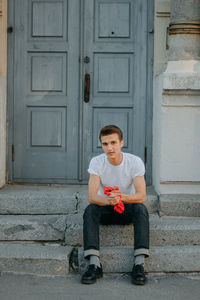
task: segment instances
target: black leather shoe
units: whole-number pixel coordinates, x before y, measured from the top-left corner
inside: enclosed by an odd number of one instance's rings
[[[103,275],[102,265],[101,267],[99,267],[93,264],[92,264],[90,265],[89,265],[87,270],[82,276],[81,282],[84,284],[90,284],[95,283],[97,279],[102,277]]]
[[[144,273],[144,268],[142,264],[140,265],[134,265],[132,271],[131,275],[132,279],[132,283],[138,285],[144,285],[147,281],[147,279]]]

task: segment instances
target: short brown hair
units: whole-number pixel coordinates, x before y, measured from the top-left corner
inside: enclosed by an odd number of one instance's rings
[[[102,136],[106,136],[114,133],[117,133],[120,141],[123,140],[123,134],[120,128],[115,125],[108,125],[104,127],[103,127],[100,132],[99,137],[100,142],[101,142],[101,138]]]

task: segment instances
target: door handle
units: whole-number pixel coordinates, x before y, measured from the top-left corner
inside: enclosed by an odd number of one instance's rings
[[[90,98],[90,76],[89,74],[85,74],[85,78],[84,89],[84,102],[87,103],[89,102]]]

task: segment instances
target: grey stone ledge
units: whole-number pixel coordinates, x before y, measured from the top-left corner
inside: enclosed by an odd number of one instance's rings
[[[152,246],[183,245],[200,245],[200,218],[184,217],[159,217],[153,214],[150,218],[150,243]],[[111,225],[107,226],[102,224],[100,227],[100,246],[129,246],[133,245],[133,237],[134,237],[132,225]],[[82,215],[76,215],[76,217],[72,216],[68,216],[65,237],[65,242],[70,245],[79,246],[83,244],[83,224]]]
[[[79,186],[45,186],[19,185],[9,185],[0,190],[0,214],[62,214],[75,213],[77,210],[77,195],[82,188]]]
[[[52,215],[48,216],[40,215],[34,216],[30,215],[26,216],[26,215],[13,216],[1,215],[0,218],[0,240],[37,240],[52,241],[63,240],[64,238],[66,226],[66,216],[56,215]]]
[[[145,262],[145,270],[148,272],[200,272],[200,246],[169,246],[167,247],[152,247],[150,250],[150,256]],[[104,273],[110,273],[131,272],[134,261],[134,252],[133,248],[129,247],[103,247],[100,253],[100,257],[103,267]],[[80,273],[84,272],[87,266],[88,262],[83,257],[83,249],[79,247],[79,267]]]
[[[48,275],[61,276],[69,274],[69,258],[73,247],[63,246],[55,244],[48,244],[42,245],[30,243],[0,243],[0,268],[1,272],[12,272],[42,275]]]
[[[181,216],[196,217],[200,217],[200,195],[196,195],[188,194],[189,195],[181,194],[172,194],[170,195],[160,195],[159,203],[160,205],[160,211],[161,215],[174,216]]]
[[[33,185],[8,185],[0,190],[0,214],[12,214],[17,215],[22,214],[45,214],[68,214],[83,213],[85,207],[89,204],[88,199],[88,185],[53,185],[49,186]],[[147,187],[147,197],[146,204],[148,208],[150,213],[155,213],[158,209],[158,198],[154,191],[152,187]]]

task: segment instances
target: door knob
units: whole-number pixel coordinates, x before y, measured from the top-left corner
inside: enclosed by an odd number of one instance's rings
[[[90,58],[87,56],[85,56],[83,60],[85,64],[86,63],[89,63],[90,62]]]

